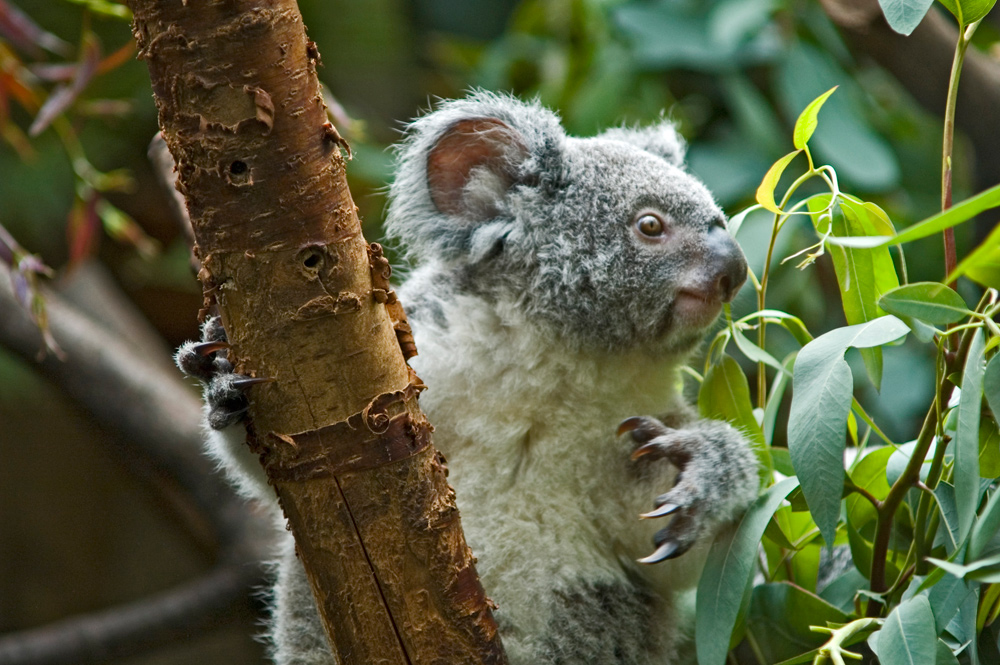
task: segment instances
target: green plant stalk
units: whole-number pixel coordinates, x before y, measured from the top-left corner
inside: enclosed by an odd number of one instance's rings
[[[777,236],[784,223],[792,213],[790,212],[775,215],[765,261],[757,293],[758,299],[758,310],[765,310],[766,292],[769,279],[770,269]],[[798,188],[818,172],[813,168],[811,154],[806,150],[809,160],[810,169],[805,173],[797,178],[787,189],[778,206],[781,210],[787,205],[791,197]],[[767,400],[767,389],[766,366],[763,362],[759,362],[757,377],[757,400],[759,408],[765,409]],[[762,318],[758,326],[758,345],[761,349],[765,349],[766,331],[766,320]]]
[[[973,338],[973,329],[969,329],[962,336],[958,353],[950,357],[946,355],[943,377],[939,382],[934,400],[926,415],[912,455],[904,471],[890,489],[889,494],[881,503],[878,512],[875,540],[873,544],[872,563],[870,574],[870,591],[881,594],[886,590],[885,569],[894,516],[909,490],[919,481],[921,468],[937,432],[940,412],[950,399],[954,386],[946,377],[963,366]],[[881,613],[882,603],[872,599],[868,606],[867,616],[872,617]],[[915,532],[917,538],[921,538],[920,534]],[[926,495],[921,495],[922,502]]]
[[[942,188],[941,203],[942,211],[952,206],[952,160],[954,144],[954,130],[958,88],[962,66],[967,49],[981,20],[967,26],[960,32],[956,47],[950,75],[944,120],[942,156]],[[957,264],[957,258],[953,228],[949,228],[944,231],[945,268],[948,275],[952,274]]]

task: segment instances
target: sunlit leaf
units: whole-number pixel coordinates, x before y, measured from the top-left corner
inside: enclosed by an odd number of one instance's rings
[[[756,193],[756,199],[759,204],[766,209],[774,213],[780,213],[781,211],[777,206],[774,195],[775,189],[784,171],[788,165],[802,150],[797,150],[784,156],[772,165],[764,177]]]
[[[809,140],[812,136],[818,124],[818,114],[823,105],[829,97],[838,88],[835,86],[812,101],[802,112],[797,119],[795,125],[793,133],[793,143],[796,148],[800,150],[804,149]]]
[[[696,625],[695,634],[698,662],[702,665],[723,665],[729,646],[729,637],[733,630],[742,603],[744,592],[755,566],[758,548],[766,526],[781,503],[798,484],[796,478],[788,478],[772,486],[751,505],[737,528],[722,533],[711,546],[698,586],[696,608]]]
[[[996,0],[940,0],[941,4],[944,6],[952,13],[962,26],[967,26],[979,20],[987,15],[996,3]]]

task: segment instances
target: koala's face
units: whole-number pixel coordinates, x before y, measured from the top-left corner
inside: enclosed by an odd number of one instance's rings
[[[618,348],[657,344],[670,351],[687,351],[696,344],[721,311],[722,303],[730,301],[746,279],[747,267],[742,253],[725,228],[725,217],[703,185],[680,168],[633,144],[598,136],[592,139],[566,139],[562,185],[545,201],[532,196],[520,203],[518,192],[511,192],[512,204],[529,238],[518,250],[537,252],[533,293],[539,299],[534,309],[551,323],[571,329],[573,335],[603,347]]]
[[[454,274],[454,288],[490,299],[515,302],[524,315],[571,343],[611,350],[645,347],[683,354],[694,346],[746,279],[747,267],[742,252],[726,231],[724,215],[703,185],[681,168],[683,146],[669,122],[643,129],[616,128],[590,139],[566,137],[555,115],[537,105],[482,92],[469,99],[451,102],[415,123],[402,153],[388,218],[389,229],[425,260],[435,260]]]

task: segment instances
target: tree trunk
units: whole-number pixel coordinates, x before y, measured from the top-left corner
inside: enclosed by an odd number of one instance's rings
[[[291,527],[335,653],[344,665],[371,663],[501,663],[505,661],[496,626],[463,535],[442,458],[430,443],[430,426],[416,404],[421,382],[405,364],[401,348],[412,351],[404,316],[388,283],[388,265],[377,245],[366,245],[345,178],[340,137],[327,118],[315,71],[318,56],[293,0],[131,0],[139,56],[149,67],[163,135],[174,157],[193,227],[207,306],[217,304],[228,333],[238,372],[275,379],[252,389],[248,440],[264,466]]]

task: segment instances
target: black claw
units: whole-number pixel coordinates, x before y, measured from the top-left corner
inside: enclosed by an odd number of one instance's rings
[[[681,554],[679,544],[674,541],[668,540],[658,546],[657,550],[649,556],[639,559],[638,562],[645,564],[653,564],[658,563],[667,559],[675,557]]]
[[[207,341],[195,344],[194,344],[189,347],[191,351],[201,356],[207,356],[213,353],[221,350],[231,348],[227,341]]]
[[[640,514],[640,518],[646,519],[662,517],[673,513],[680,509],[679,505],[671,503],[664,503],[664,504],[647,513]]]
[[[272,382],[276,379],[269,377],[246,377],[233,380],[231,384],[233,388],[240,390],[245,390],[254,385]]]

